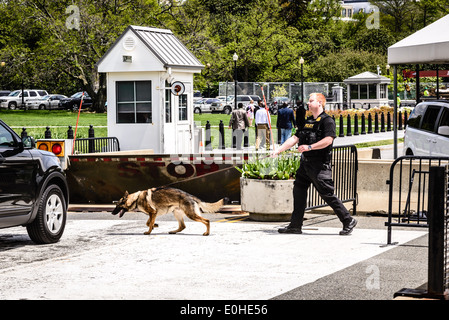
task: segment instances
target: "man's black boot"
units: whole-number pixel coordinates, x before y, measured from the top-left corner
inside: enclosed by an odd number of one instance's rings
[[[301,227],[291,227],[290,225],[286,227],[278,229],[278,232],[281,233],[299,234],[303,234],[302,233]]]
[[[349,221],[350,222],[344,223],[343,230],[341,230],[339,234],[342,235],[349,235],[357,224],[357,220],[353,218]]]

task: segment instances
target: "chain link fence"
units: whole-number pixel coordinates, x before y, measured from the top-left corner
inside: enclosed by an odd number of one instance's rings
[[[294,105],[301,101],[301,94],[302,82],[237,82],[237,95],[256,95],[263,99],[263,95],[265,95],[266,103],[270,104],[276,101],[285,102],[291,105]],[[314,92],[324,93],[329,104],[336,103],[343,104],[345,99],[343,92],[346,92],[346,84],[338,82],[304,82],[304,96],[303,101],[306,102],[310,94]],[[219,95],[227,97],[227,96],[234,95],[235,89],[235,82],[219,82]]]

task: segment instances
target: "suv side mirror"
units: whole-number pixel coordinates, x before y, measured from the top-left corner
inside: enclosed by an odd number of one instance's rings
[[[438,134],[446,136],[449,136],[449,126],[442,126],[438,128]]]
[[[34,138],[29,136],[25,136],[27,137],[22,138],[22,142],[24,147],[27,148],[35,148],[36,144]]]

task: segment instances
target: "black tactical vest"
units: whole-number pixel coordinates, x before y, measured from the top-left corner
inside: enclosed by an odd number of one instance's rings
[[[301,131],[297,132],[296,135],[299,139],[299,144],[310,145],[317,142],[324,138],[323,120],[331,117],[324,112],[322,112],[315,120],[312,115],[306,119],[305,124]],[[332,148],[332,144],[324,149],[307,151],[303,153],[303,156],[307,158],[316,158],[321,161],[329,162]]]

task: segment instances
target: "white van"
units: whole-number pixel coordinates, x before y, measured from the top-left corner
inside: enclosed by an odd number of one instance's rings
[[[449,157],[449,101],[443,101],[439,100],[419,103],[410,114],[407,124],[404,137],[404,155],[429,156],[434,156]]]

